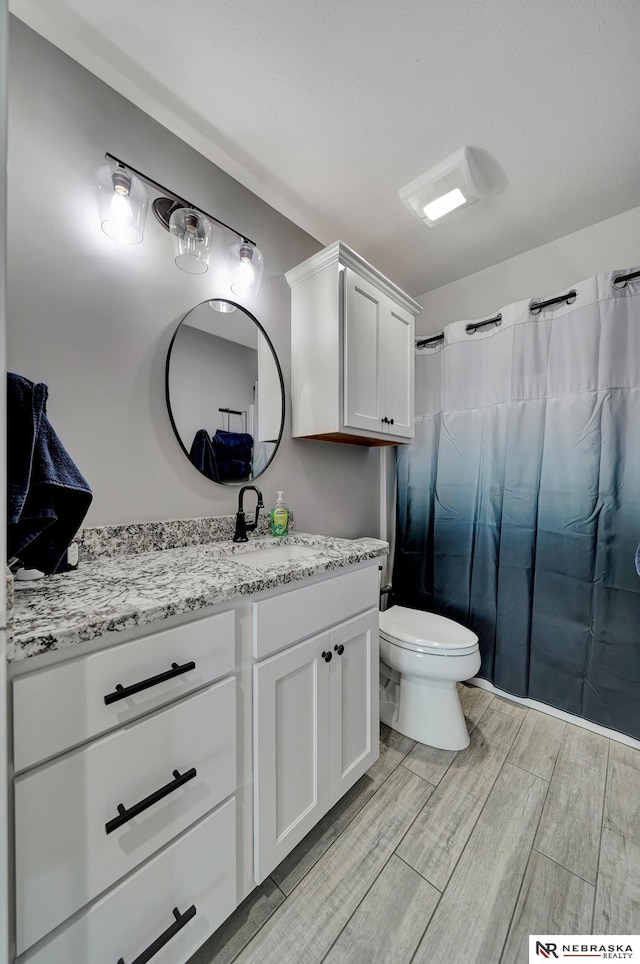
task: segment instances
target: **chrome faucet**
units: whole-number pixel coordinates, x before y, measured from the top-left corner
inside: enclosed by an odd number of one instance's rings
[[[257,527],[260,508],[264,508],[261,490],[253,485],[246,485],[241,488],[239,493],[238,508],[236,515],[236,524],[235,533],[233,537],[233,542],[248,542],[247,532],[254,531]],[[254,522],[247,524],[245,518],[245,513],[243,507],[243,501],[244,493],[248,490],[253,490],[257,495],[257,502]]]

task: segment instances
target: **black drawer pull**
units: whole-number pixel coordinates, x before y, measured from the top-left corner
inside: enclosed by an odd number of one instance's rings
[[[146,964],[192,919],[196,916],[197,911],[194,904],[181,915],[177,907],[173,909],[173,913],[175,920],[147,949],[132,962],[132,964]],[[118,960],[117,964],[125,964],[123,957]]]
[[[168,795],[196,777],[197,773],[196,768],[192,768],[185,773],[181,775],[177,769],[173,771],[174,780],[162,787],[127,810],[121,802],[117,807],[118,816],[105,823],[105,829],[107,835],[114,831]]]
[[[104,703],[108,705],[166,681],[192,670],[196,667],[195,662],[191,661],[181,665],[172,662],[172,669],[124,688],[121,684],[117,684],[114,692],[104,696]]]

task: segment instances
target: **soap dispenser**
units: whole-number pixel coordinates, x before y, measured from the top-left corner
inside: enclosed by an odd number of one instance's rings
[[[289,517],[289,511],[283,499],[283,491],[278,491],[276,503],[271,513],[271,525],[272,535],[276,537],[282,537],[288,535]]]

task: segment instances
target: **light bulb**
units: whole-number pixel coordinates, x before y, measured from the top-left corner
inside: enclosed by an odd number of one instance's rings
[[[97,170],[95,187],[102,229],[107,236],[122,243],[135,244],[142,242],[148,201],[147,193],[140,180],[123,168],[106,165]]]
[[[232,272],[231,291],[243,297],[255,297],[259,291],[263,267],[263,258],[261,252],[253,245],[244,240],[233,245],[230,251],[232,262]]]
[[[128,194],[122,194],[114,191],[110,206],[110,216],[115,227],[125,228],[130,224],[132,217],[132,212],[131,205]]]
[[[435,199],[424,206],[424,213],[430,220],[434,221],[444,216],[467,202],[467,198],[459,188],[456,188],[451,191]]]
[[[236,280],[234,286],[234,290],[244,290],[250,287],[255,282],[255,274],[251,261],[241,260],[236,271]]]
[[[205,216],[195,209],[187,208],[178,208],[172,212],[169,221],[169,228],[174,240],[175,262],[180,269],[191,274],[201,274],[208,270],[210,251],[213,233],[211,223]]]

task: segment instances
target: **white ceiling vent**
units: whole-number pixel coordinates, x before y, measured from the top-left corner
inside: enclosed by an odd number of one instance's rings
[[[453,211],[466,207],[487,196],[487,189],[472,149],[463,148],[399,191],[399,195],[404,204],[427,225],[433,226]]]

